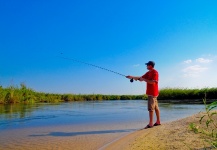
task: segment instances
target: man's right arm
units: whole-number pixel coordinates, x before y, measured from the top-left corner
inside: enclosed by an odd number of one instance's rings
[[[129,76],[131,75],[125,77],[129,79],[139,80],[141,77],[135,76]]]

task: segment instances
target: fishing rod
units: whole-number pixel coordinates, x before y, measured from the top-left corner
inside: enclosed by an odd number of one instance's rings
[[[118,75],[125,77],[127,76],[125,75],[115,71],[109,70],[111,69],[103,68],[103,67],[92,64],[82,61],[70,58],[61,56],[59,56],[60,58],[73,61],[75,62],[84,64],[97,68],[110,72],[111,72]],[[134,80],[132,79],[134,78],[130,79],[131,84]]]

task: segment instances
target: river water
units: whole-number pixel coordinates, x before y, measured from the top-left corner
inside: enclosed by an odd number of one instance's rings
[[[100,124],[105,124],[136,123],[134,124],[148,121],[147,101],[142,100],[115,100],[111,101],[96,101],[74,102],[69,103],[47,104],[48,103],[38,104],[24,105],[20,104],[12,105],[0,105],[0,130],[4,130],[14,128],[23,128],[39,126],[44,126],[69,125],[77,125]],[[204,105],[196,104],[174,104],[160,103],[159,105],[161,112],[161,120],[164,122],[171,121],[189,116],[204,110]]]
[[[12,105],[0,105],[0,149],[14,149],[13,145],[18,149],[25,149],[32,148],[28,143],[33,143],[35,139],[39,145],[35,145],[38,149],[45,148],[46,144],[44,140],[50,141],[51,145],[58,144],[56,147],[62,147],[66,141],[66,136],[71,141],[75,140],[74,144],[81,143],[78,145],[74,145],[83,150],[81,142],[90,140],[90,143],[94,143],[90,149],[97,149],[120,137],[147,126],[148,120],[147,101],[143,100],[114,100],[112,101],[95,101],[73,102],[68,103],[46,104],[48,103],[25,105],[20,104]],[[198,104],[172,104],[160,103],[159,105],[161,112],[161,119],[163,123],[165,122],[177,120],[197,113],[204,110],[204,105]],[[62,138],[57,141],[54,141],[56,137],[61,137],[65,137],[65,139],[61,145]],[[41,145],[39,148],[40,142],[41,140]],[[49,148],[53,149],[53,147],[49,147]],[[87,139],[87,137],[92,137]]]

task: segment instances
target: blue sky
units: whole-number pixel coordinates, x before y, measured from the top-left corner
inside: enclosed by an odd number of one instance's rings
[[[143,94],[145,91],[145,83],[135,82],[132,84],[125,78],[99,69],[59,58],[61,52],[64,57],[73,58],[107,68],[121,73],[127,75],[134,75],[138,76],[142,75],[147,71],[144,63],[150,60],[154,60],[160,75],[160,88],[171,87],[193,88],[216,87],[217,81],[216,75],[217,71],[216,63],[217,59],[217,1],[213,0],[208,1],[196,0],[184,0],[180,1],[176,0],[167,1],[153,0],[141,0],[135,1],[121,0],[117,1],[109,0],[102,1],[98,0],[82,0],[78,1],[70,0],[35,1],[14,0],[0,1],[0,50],[1,54],[0,65],[0,86],[18,85],[24,82],[27,86],[36,90],[45,92],[87,94],[97,93],[104,94]]]

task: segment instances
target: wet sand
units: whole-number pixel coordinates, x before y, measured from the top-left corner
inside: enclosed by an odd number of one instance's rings
[[[15,129],[9,130],[5,130],[0,131],[1,138],[0,139],[0,150],[24,150],[22,149],[29,150],[42,150],[40,149],[47,150],[55,149],[66,150],[92,150],[99,149],[103,147],[107,144],[113,142],[113,141],[129,134],[135,131],[135,129],[132,129],[131,126],[117,125],[91,125],[88,127],[85,125],[80,125],[76,127],[74,126],[67,125],[63,126],[39,127],[33,128]]]
[[[181,150],[187,150],[192,149],[201,150],[205,148],[206,146],[206,149],[210,149],[210,144],[208,144],[200,134],[196,134],[192,131],[190,130],[189,125],[190,123],[194,123],[199,126],[200,126],[198,117],[202,116],[200,115],[202,114],[198,114],[186,118],[171,122],[155,127],[149,129],[145,129],[138,131],[135,132],[124,137],[117,141],[112,143],[105,148],[105,150],[118,150],[122,149],[127,150],[176,150],[174,149]],[[205,127],[205,121],[202,126]]]

